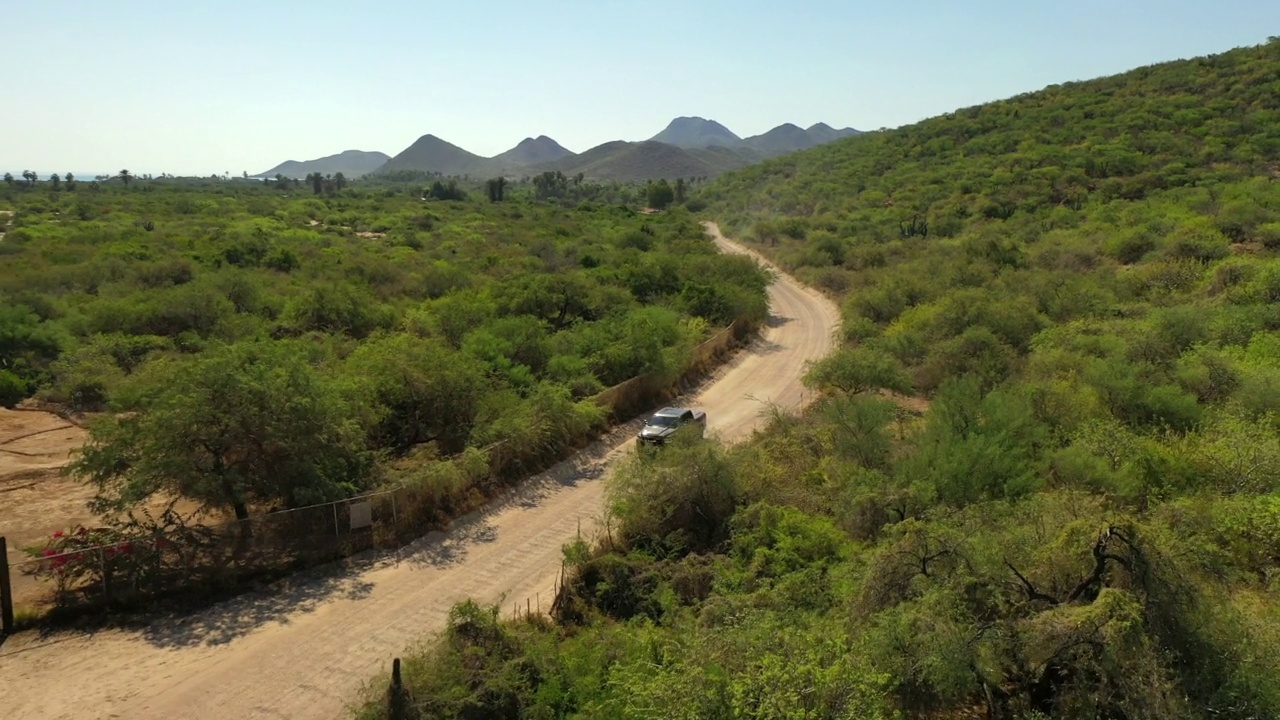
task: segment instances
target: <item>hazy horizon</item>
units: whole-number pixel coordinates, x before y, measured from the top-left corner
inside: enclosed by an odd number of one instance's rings
[[[904,125],[945,112],[1065,82],[1118,73],[1140,66],[1259,44],[1280,30],[1280,6],[1234,0],[1211,6],[1192,2],[1081,3],[1043,7],[1004,0],[960,5],[929,0],[913,7],[804,1],[781,8],[757,1],[688,4],[664,0],[627,8],[580,2],[547,7],[501,0],[477,6],[439,5],[393,0],[357,6],[315,7],[298,3],[196,2],[179,6],[154,0],[124,0],[109,4],[70,0],[58,4],[32,3],[7,8],[13,51],[28,62],[10,82],[8,95],[24,112],[9,112],[0,121],[0,166],[35,169],[42,178],[70,167],[128,168],[138,174],[198,175],[260,173],[288,160],[308,160],[352,149],[396,154],[424,134],[432,134],[479,155],[494,156],[526,138],[545,134],[576,153],[610,140],[646,140],[679,115],[714,119],[745,138],[789,121],[804,128],[818,122],[866,130]],[[102,50],[81,53],[92,42]]]

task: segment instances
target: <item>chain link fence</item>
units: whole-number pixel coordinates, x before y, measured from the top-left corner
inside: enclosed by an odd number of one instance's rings
[[[150,598],[202,592],[235,584],[238,580],[311,566],[375,548],[397,548],[405,538],[425,534],[421,512],[407,512],[413,492],[405,487],[325,504],[282,511],[219,525],[195,525],[144,534],[129,534],[103,528],[81,528],[69,534],[57,534],[52,538],[59,549],[45,548],[42,555],[10,564],[14,602],[20,606],[94,607],[129,604]]]
[[[68,535],[56,534],[44,554],[10,563],[13,603],[21,607],[92,608],[135,604],[162,597],[198,596],[236,586],[245,579],[269,577],[379,548],[392,549],[442,526],[450,517],[474,508],[475,498],[462,499],[436,488],[402,487],[324,504],[276,512],[218,525],[186,525],[171,522],[164,530],[132,534],[108,528],[80,528]],[[489,466],[465,493],[489,498],[530,470],[500,442],[482,449]],[[694,348],[689,369],[679,380],[684,382],[701,372],[749,332],[744,324],[735,323]],[[654,399],[657,390],[638,377],[604,391],[592,399],[617,414]]]

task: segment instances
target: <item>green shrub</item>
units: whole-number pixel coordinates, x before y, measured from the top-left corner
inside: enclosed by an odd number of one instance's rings
[[[24,380],[8,370],[0,369],[0,407],[12,408],[29,394],[29,386]]]

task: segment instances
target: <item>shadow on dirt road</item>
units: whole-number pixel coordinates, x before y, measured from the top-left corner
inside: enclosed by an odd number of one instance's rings
[[[348,567],[329,566],[319,571],[303,573],[275,583],[268,588],[251,592],[194,614],[169,616],[152,621],[140,630],[140,635],[149,643],[160,648],[178,648],[202,645],[221,645],[251,633],[261,625],[272,622],[287,623],[297,614],[313,612],[319,605],[336,598],[357,599],[369,596],[374,585],[351,573]]]

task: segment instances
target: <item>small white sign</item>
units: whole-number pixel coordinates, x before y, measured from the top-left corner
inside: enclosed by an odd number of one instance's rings
[[[371,503],[367,500],[356,502],[349,505],[350,513],[350,529],[355,530],[371,526],[372,524],[372,510]]]

